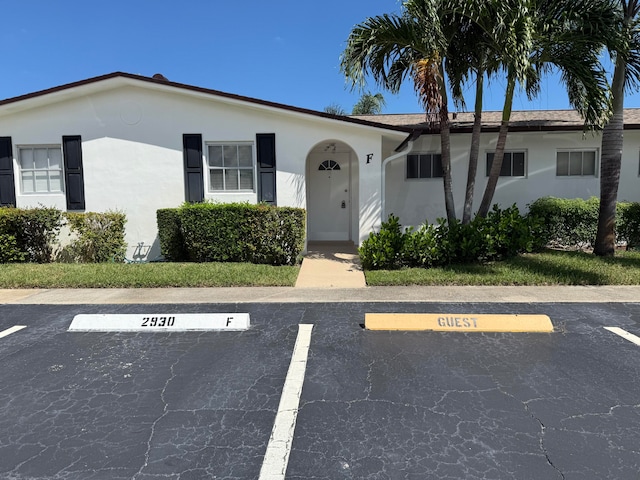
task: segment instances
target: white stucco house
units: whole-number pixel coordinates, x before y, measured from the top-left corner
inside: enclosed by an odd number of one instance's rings
[[[43,205],[76,211],[122,210],[128,218],[126,239],[131,253],[139,243],[149,246],[148,257],[159,255],[155,210],[178,206],[185,201],[258,202],[306,208],[308,241],[352,241],[357,245],[391,213],[399,216],[403,225],[418,225],[445,215],[442,183],[439,170],[439,136],[429,129],[423,114],[343,117],[173,82],[161,76],[147,77],[118,72],[0,101],[0,204],[21,207]],[[580,118],[572,111],[514,112],[505,163],[494,201],[506,206],[516,203],[521,207],[542,196],[553,195],[568,198],[598,196],[599,135],[583,134]],[[619,199],[640,202],[640,110],[628,110]],[[472,114],[459,114],[452,119],[452,160],[456,207],[460,213],[464,196]],[[496,142],[499,114],[487,112],[476,185],[478,204],[486,181],[486,163]]]

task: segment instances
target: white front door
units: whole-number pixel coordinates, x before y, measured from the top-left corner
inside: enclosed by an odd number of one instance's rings
[[[350,181],[350,165],[348,153],[334,153],[332,154],[311,154],[309,158],[309,190],[308,213],[308,232],[310,241],[350,241],[350,193],[349,189]]]

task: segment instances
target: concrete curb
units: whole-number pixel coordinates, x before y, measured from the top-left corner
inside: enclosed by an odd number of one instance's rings
[[[0,290],[0,304],[160,304],[231,303],[306,303],[375,302],[389,303],[402,302],[461,304],[470,303],[640,303],[640,286],[563,286],[523,287],[449,286],[435,287],[409,286],[402,287],[328,288],[300,288],[286,287],[214,288],[68,289],[5,290]]]

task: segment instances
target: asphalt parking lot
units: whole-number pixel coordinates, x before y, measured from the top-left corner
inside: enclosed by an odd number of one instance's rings
[[[286,479],[640,479],[640,347],[604,328],[613,326],[640,336],[640,303],[598,304],[312,303],[262,304],[110,305],[0,305],[0,333],[17,325],[26,326],[0,339],[0,478],[15,480],[38,479],[259,479],[301,323],[312,326],[304,380],[286,468]],[[373,332],[362,329],[366,312],[495,313],[549,314],[557,331],[550,334],[415,332]],[[248,331],[148,333],[66,332],[76,313],[177,313],[249,312],[252,326]]]

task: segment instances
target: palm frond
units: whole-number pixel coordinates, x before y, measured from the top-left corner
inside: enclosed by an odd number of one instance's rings
[[[434,54],[431,58],[421,59],[413,65],[412,73],[415,89],[421,104],[424,108],[427,114],[432,113],[439,113],[443,106],[444,100],[440,86],[442,82],[441,59],[438,54]]]

